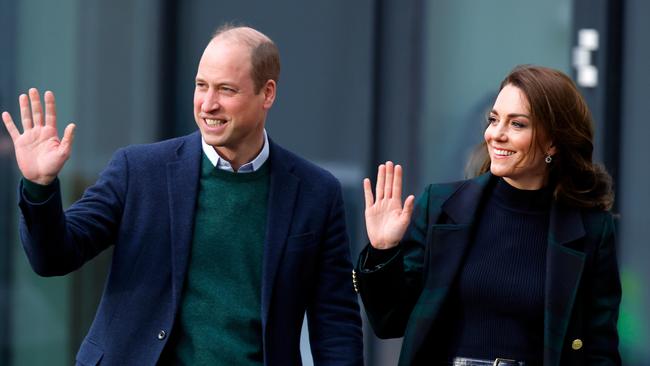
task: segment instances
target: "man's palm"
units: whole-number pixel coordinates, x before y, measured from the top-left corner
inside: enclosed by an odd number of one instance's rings
[[[1,117],[13,141],[18,167],[25,178],[39,184],[49,184],[54,180],[69,157],[74,133],[74,124],[67,125],[63,138],[59,139],[56,127],[56,109],[53,92],[45,92],[46,113],[43,119],[43,112],[38,91],[32,88],[29,92],[29,98],[25,95],[21,95],[19,100],[23,130],[21,135],[8,112],[4,112]]]

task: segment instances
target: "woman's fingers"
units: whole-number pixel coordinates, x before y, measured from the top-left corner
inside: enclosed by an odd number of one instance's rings
[[[370,179],[366,178],[363,181],[364,194],[365,200],[365,207],[368,208],[372,206],[374,202],[373,194],[372,192]]]
[[[414,195],[410,195],[406,198],[402,212],[403,215],[406,215],[406,218],[410,219],[410,217],[413,211],[414,207],[414,202],[415,198]]]
[[[385,198],[386,199],[390,200],[394,198],[401,200],[402,188],[403,170],[400,165],[394,165],[392,161],[388,161],[384,164],[379,165],[377,175],[377,180],[375,188],[375,193],[376,197],[373,197],[371,187],[371,181],[367,178],[364,179],[364,195],[367,208],[368,207]]]
[[[394,165],[391,161],[387,161],[386,164],[386,178],[385,183],[383,188],[384,190],[384,197],[391,200],[392,196],[393,181],[394,175]]]
[[[384,164],[380,164],[378,168],[376,187],[375,191],[376,195],[376,200],[380,200],[383,199],[384,195],[384,187],[386,175],[386,167]]]
[[[392,189],[392,195],[393,197],[401,200],[402,192],[402,179],[403,173],[402,168],[400,165],[396,165],[394,171],[394,175]]]
[[[45,107],[45,125],[47,126],[56,127],[56,107],[54,95],[52,91],[46,91],[44,95]]]

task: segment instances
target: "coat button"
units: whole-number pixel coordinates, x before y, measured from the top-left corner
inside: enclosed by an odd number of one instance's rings
[[[161,340],[165,339],[167,334],[166,333],[164,330],[160,330],[157,336],[158,339]]]
[[[583,343],[581,339],[576,339],[572,342],[571,346],[573,350],[579,350],[583,347]]]

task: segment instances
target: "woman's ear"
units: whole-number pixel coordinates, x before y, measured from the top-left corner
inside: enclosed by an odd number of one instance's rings
[[[557,152],[557,150],[554,144],[553,145],[552,141],[546,150],[545,153],[548,155],[554,156]]]

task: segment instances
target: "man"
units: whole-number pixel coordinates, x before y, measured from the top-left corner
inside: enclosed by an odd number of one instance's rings
[[[78,365],[153,364],[224,365],[300,365],[299,341],[302,319],[307,312],[312,353],[316,365],[362,365],[362,340],[358,304],[349,279],[351,268],[340,185],[332,175],[274,144],[267,136],[264,128],[266,116],[275,99],[280,66],[278,50],[268,37],[249,27],[219,29],[206,48],[198,66],[194,98],[194,117],[200,131],[180,138],[118,150],[98,181],[69,209],[62,211],[58,174],[70,154],[75,125],[68,125],[61,140],[57,138],[54,94],[45,92],[45,114],[37,89],[19,97],[23,129],[21,135],[7,112],[2,118],[14,142],[17,161],[24,178],[21,182],[21,238],[33,269],[42,276],[64,275],[80,267],[110,245],[115,245],[111,269],[95,320],[76,357]]]

